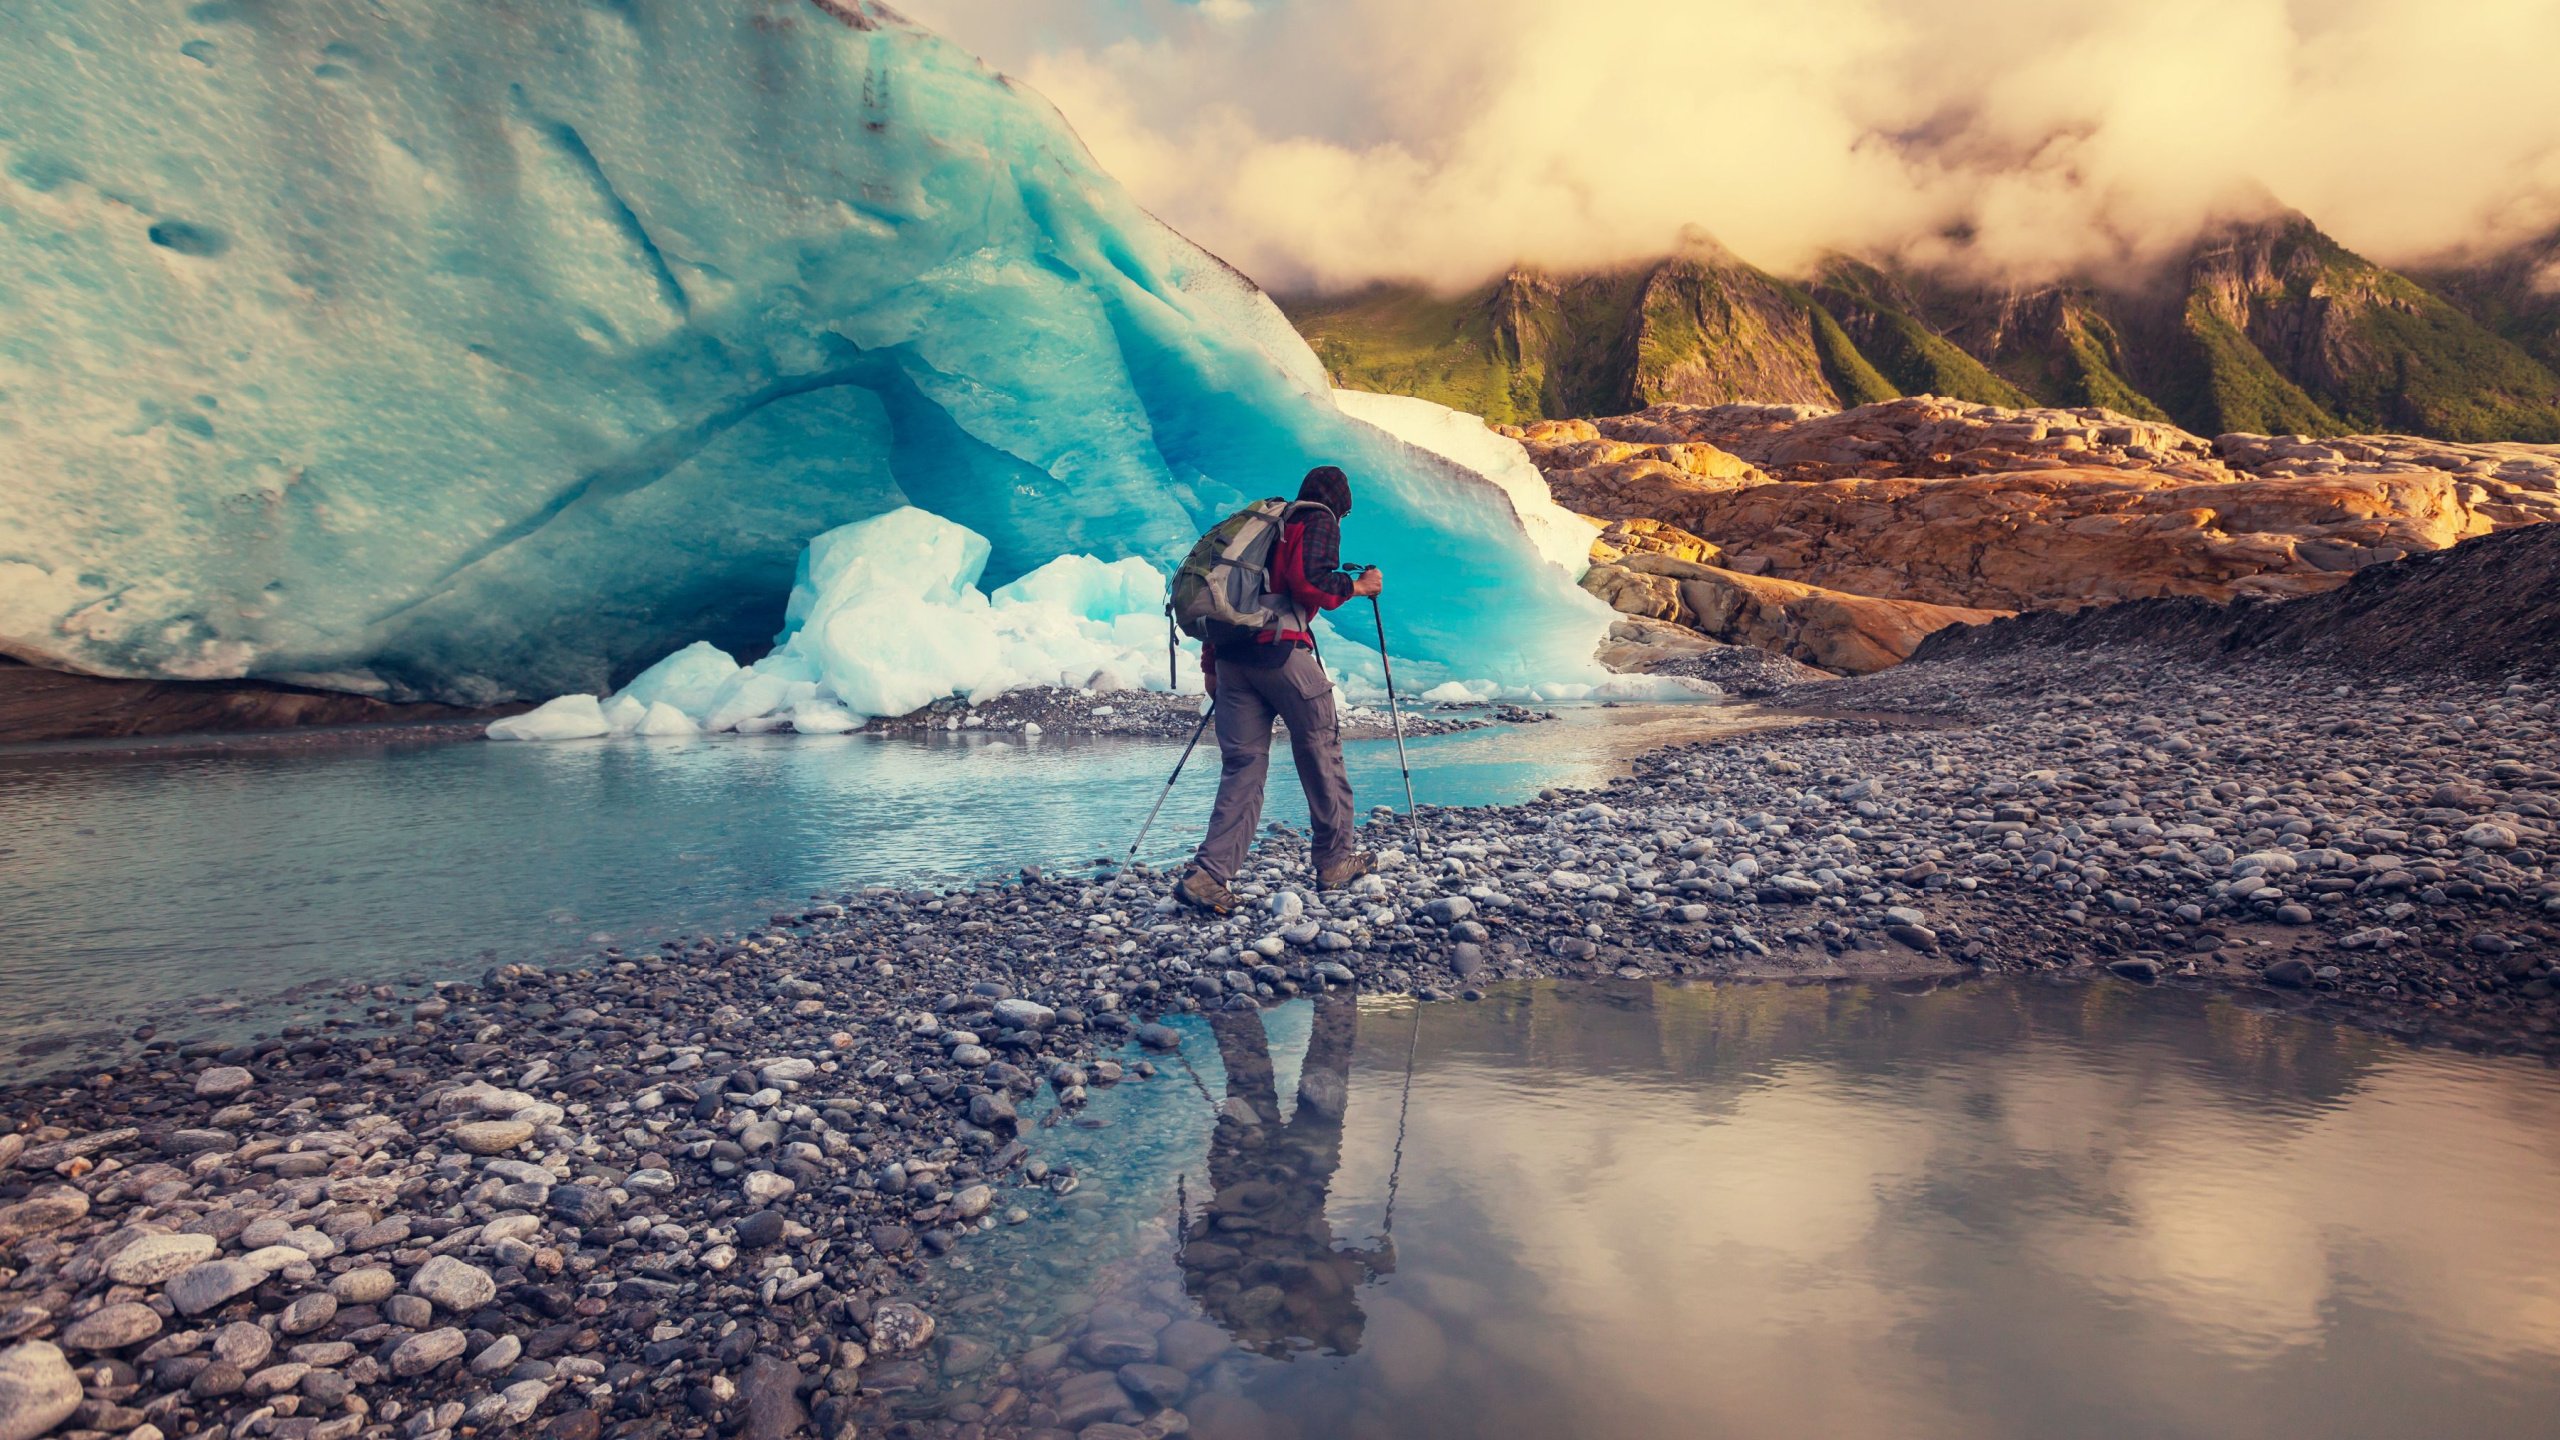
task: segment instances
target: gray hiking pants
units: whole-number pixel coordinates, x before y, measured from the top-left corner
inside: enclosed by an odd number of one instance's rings
[[[1208,832],[1194,859],[1200,869],[1224,884],[1242,869],[1261,819],[1274,720],[1286,723],[1312,821],[1313,859],[1319,871],[1353,852],[1353,800],[1340,746],[1331,682],[1311,650],[1293,649],[1284,665],[1263,670],[1229,663],[1216,667],[1215,727],[1222,758],[1222,777]]]

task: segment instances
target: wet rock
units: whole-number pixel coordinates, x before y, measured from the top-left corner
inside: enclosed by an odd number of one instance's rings
[[[2141,983],[2150,983],[2159,979],[2162,972],[2161,967],[2156,961],[2141,957],[2126,957],[2110,961],[2107,966],[2108,970],[2123,978]]]
[[[995,1196],[992,1187],[982,1184],[965,1187],[956,1194],[951,1202],[953,1214],[963,1220],[974,1220],[985,1214],[992,1208]]]
[[[738,1245],[754,1248],[768,1247],[782,1241],[788,1223],[779,1211],[761,1210],[741,1218],[733,1228]]]
[[[1190,1371],[1162,1364],[1136,1363],[1121,1366],[1115,1373],[1119,1385],[1145,1409],[1162,1409],[1178,1404],[1190,1388]]]
[[[870,1348],[874,1353],[893,1356],[909,1355],[921,1350],[933,1337],[937,1327],[933,1317],[912,1303],[903,1301],[889,1301],[875,1307],[870,1322]]]
[[[1168,1026],[1152,1023],[1141,1027],[1137,1033],[1138,1041],[1148,1049],[1160,1051],[1178,1050],[1183,1042],[1180,1032]]]
[[[1130,1399],[1113,1373],[1106,1371],[1090,1371],[1072,1376],[1059,1387],[1054,1405],[1060,1426],[1079,1428],[1096,1421],[1103,1421],[1129,1407]]]
[[[2314,978],[2313,968],[2305,961],[2292,957],[2286,957],[2269,963],[2260,973],[2269,984],[2286,988],[2303,988],[2310,985]]]
[[[1077,1352],[1096,1365],[1116,1367],[1137,1363],[1151,1363],[1158,1359],[1158,1347],[1154,1329],[1118,1319],[1104,1319],[1096,1323],[1077,1343]]]
[[[1226,1331],[1217,1325],[1193,1319],[1176,1319],[1157,1333],[1158,1362],[1189,1375],[1196,1375],[1232,1350],[1233,1344]]]
[[[743,1440],[782,1440],[806,1430],[810,1418],[796,1395],[802,1377],[797,1365],[762,1354],[752,1358],[737,1385],[744,1410]]]

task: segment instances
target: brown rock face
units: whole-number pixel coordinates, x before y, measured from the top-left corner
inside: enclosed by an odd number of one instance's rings
[[[2233,434],[2211,440],[2099,409],[2022,411],[1922,397],[1834,412],[1798,406],[1657,406],[1638,414],[1586,422],[1552,422],[1516,432],[1565,504],[1606,521],[1660,520],[1721,547],[1721,569],[1867,596],[1954,607],[2061,608],[2161,596],[2286,598],[2334,589],[2356,570],[2508,527],[2560,518],[2560,446],[2470,445],[2392,435],[2315,440]],[[1668,618],[1659,578],[1604,577],[1594,588],[1628,613]]]
[[[1951,624],[1979,624],[2010,613],[1863,596],[1640,553],[1617,564],[1594,564],[1582,583],[1622,612],[1641,620],[1672,621],[1715,640],[1767,650],[1834,671],[1865,674],[1901,662],[1930,634]]]

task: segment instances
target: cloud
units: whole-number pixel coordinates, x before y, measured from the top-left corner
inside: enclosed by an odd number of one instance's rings
[[[1784,269],[1824,248],[1893,249],[2026,279],[2139,266],[2179,246],[2212,217],[2282,204],[2305,211],[2351,246],[2390,263],[2516,242],[2560,225],[2560,116],[2543,73],[2560,48],[2560,4],[2531,0],[1809,0],[1779,8],[1743,0],[1217,0],[1134,0],[1065,8],[1049,0],[911,0],[907,10],[1050,96],[1107,166],[1156,213],[1274,288],[1341,287],[1383,277],[1462,286],[1517,260],[1578,267],[1661,254],[1683,226],[1700,225],[1749,258]]]

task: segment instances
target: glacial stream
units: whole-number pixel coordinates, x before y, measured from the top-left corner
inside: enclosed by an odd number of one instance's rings
[[[857,735],[604,740],[538,744],[414,740],[389,730],[334,744],[207,748],[193,743],[18,747],[0,755],[0,1079],[53,1067],[143,1022],[178,1036],[308,1012],[295,987],[476,974],[494,961],[550,961],[688,932],[736,930],[859,885],[949,882],[1124,855],[1181,749],[1179,741],[1003,738],[965,732],[924,742]],[[1659,744],[1784,722],[1744,707],[1561,707],[1557,721],[1411,740],[1415,792],[1426,805],[1515,802],[1549,786],[1598,785]],[[1214,743],[1203,742],[1147,842],[1149,859],[1175,859],[1195,843],[1217,781]],[[1390,740],[1345,747],[1362,808],[1403,799]],[[1275,759],[1267,818],[1303,827],[1306,811],[1284,749]]]
[[[2056,1436],[2551,1436],[2560,1412],[2560,1077],[2540,1064],[2421,1050],[2234,1001],[2104,982],[1979,982],[1916,994],[1870,985],[1505,983],[1480,1004],[1324,999],[1181,1020],[1185,1045],[1154,1079],[1097,1091],[1088,1124],[1040,1130],[1039,1152],[1076,1161],[1079,1191],[955,1254],[935,1278],[945,1372],[980,1354],[1087,1371],[1056,1393],[1111,1400],[1107,1371],[1181,1406],[1201,1440],[1528,1440],[1817,1435],[1847,1440],[2036,1440]],[[997,1398],[972,1370],[928,1375],[883,1402],[894,1414],[943,1415]],[[1217,1123],[1213,1107],[1241,1102],[1262,1124]]]

